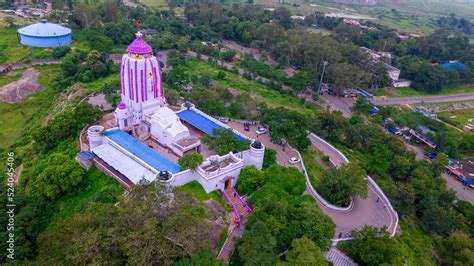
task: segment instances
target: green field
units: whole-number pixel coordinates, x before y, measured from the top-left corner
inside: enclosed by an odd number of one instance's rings
[[[374,91],[373,90],[373,94],[377,96],[394,97],[410,97],[429,96],[444,95],[448,95],[466,93],[474,93],[474,84],[465,84],[467,85],[462,85],[454,87],[444,88],[438,93],[434,94],[422,91],[418,91],[414,89],[409,87],[397,88],[387,88]]]
[[[56,97],[57,93],[51,88],[53,80],[52,74],[58,71],[59,67],[54,65],[46,65],[48,66],[34,67],[40,71],[39,79],[40,83],[44,86],[45,90],[41,92],[34,94],[25,101],[20,103],[0,103],[0,148],[5,148],[14,143],[21,136],[23,132],[27,130],[29,126],[40,121],[50,113],[50,106]]]
[[[151,7],[155,7],[160,9],[161,8],[167,8],[168,6],[166,2],[167,1],[161,0],[139,0],[140,3],[147,6]]]
[[[318,111],[320,109],[315,105],[309,105],[305,106],[298,100],[292,96],[266,86],[254,80],[248,80],[235,73],[230,72],[226,72],[226,78],[222,80],[216,80],[219,84],[225,88],[232,88],[243,92],[247,92],[256,97],[258,101],[263,102],[270,108],[282,107],[302,113],[302,114],[311,115]],[[198,59],[193,58],[189,58],[185,60],[187,65],[186,70],[189,75],[195,75],[197,76],[206,74],[214,78],[220,70],[218,67]]]
[[[447,123],[462,129],[466,124],[474,124],[474,109],[463,109],[465,110],[447,111],[437,113],[439,119],[446,122]],[[470,122],[468,121],[471,120]]]
[[[4,75],[0,76],[0,87],[4,86],[12,82],[19,80],[22,74],[23,70],[15,70],[14,72],[10,72],[8,75]]]
[[[321,160],[321,156],[323,155],[319,150],[311,148],[307,149],[307,150],[300,152],[306,169],[307,170],[310,181],[313,188],[316,188],[318,183],[319,178],[324,174],[325,170],[320,164]]]
[[[15,27],[11,28],[0,27],[0,64],[12,63],[18,60],[29,53],[29,48],[20,44],[16,32],[18,28]],[[32,54],[29,58],[33,59],[46,58],[52,57],[52,49],[35,48],[31,48]]]

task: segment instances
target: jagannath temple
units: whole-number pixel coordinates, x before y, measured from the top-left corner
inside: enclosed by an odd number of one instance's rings
[[[78,154],[77,161],[83,165],[94,165],[129,188],[141,182],[158,180],[171,186],[180,186],[193,181],[198,181],[207,193],[217,190],[233,189],[242,168],[254,164],[259,170],[262,166],[265,148],[261,142],[251,139],[195,107],[192,103],[187,102],[178,107],[168,105],[163,89],[161,68],[159,60],[153,53],[152,47],[137,33],[135,40],[128,46],[127,53],[123,55],[120,68],[121,87],[119,92],[121,100],[114,113],[114,118],[105,124],[91,125],[85,132],[83,151]],[[215,129],[230,129],[237,139],[249,141],[249,149],[238,153],[230,153],[220,156],[208,150],[199,139],[206,134],[212,135]],[[177,162],[184,155],[190,152],[197,152],[203,154],[204,162],[196,169],[181,169]]]

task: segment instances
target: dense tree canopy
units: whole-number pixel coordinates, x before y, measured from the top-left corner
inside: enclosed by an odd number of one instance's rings
[[[379,229],[372,227],[365,226],[364,228],[359,231],[352,232],[353,240],[342,244],[343,250],[352,258],[357,262],[364,265],[374,265],[390,264],[392,263],[397,251],[396,242],[388,234],[385,229]]]
[[[203,156],[199,153],[191,152],[193,153],[188,153],[186,154],[178,160],[179,165],[184,169],[189,169],[194,170],[200,165],[203,163]]]
[[[305,237],[312,242],[304,241],[303,245],[315,245],[317,249],[324,250],[329,247],[330,240],[334,234],[334,224],[329,217],[325,216],[316,204],[313,198],[301,195],[305,189],[305,177],[295,168],[285,168],[275,165],[265,170],[266,180],[264,185],[251,194],[255,214],[250,217],[248,224],[248,231],[246,231],[242,240],[238,242],[237,247],[238,254],[232,260],[242,263],[251,263],[264,264],[277,262],[277,254],[284,251],[290,247],[294,239]],[[298,240],[294,246],[296,250],[290,254],[290,260],[307,259],[314,259],[299,255]],[[318,258],[317,252],[314,256]]]
[[[333,168],[327,171],[321,178],[317,185],[316,189],[325,199],[334,204],[341,206],[348,206],[351,197],[358,196],[365,198],[367,197],[367,182],[365,179],[367,175],[365,171],[360,166],[353,162],[350,163],[339,168]]]
[[[42,234],[39,239],[39,252],[38,263],[43,264],[82,264],[86,263],[109,264],[123,264],[125,261],[132,264],[170,264],[180,257],[197,255],[202,252],[209,252],[211,247],[210,238],[210,225],[203,216],[193,204],[194,200],[189,194],[177,193],[171,202],[165,197],[156,197],[161,194],[161,187],[151,184],[142,188],[136,187],[125,201],[116,206],[109,204],[92,204],[82,213],[78,213],[69,218]]]
[[[202,138],[202,141],[208,145],[210,149],[215,150],[219,155],[223,155],[232,152],[237,153],[245,150],[249,148],[249,143],[245,140],[240,140],[233,134],[232,130],[226,129],[215,129],[212,136],[207,135]]]

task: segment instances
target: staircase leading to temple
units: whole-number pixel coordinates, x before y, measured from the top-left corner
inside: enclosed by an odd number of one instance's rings
[[[225,262],[229,262],[231,256],[232,256],[234,249],[234,238],[241,237],[242,233],[239,228],[232,227],[231,232],[225,242],[220,251],[217,257]]]
[[[244,225],[248,217],[253,211],[251,207],[246,204],[237,192],[233,187],[230,186],[225,189],[223,194],[225,198],[231,205],[233,209],[234,215],[234,223],[231,227],[229,235],[221,249],[217,257],[223,260],[223,261],[228,262],[233,253],[234,249],[234,238],[242,236],[242,225]]]
[[[336,248],[334,246],[330,248],[330,250],[325,253],[325,256],[328,261],[332,263],[332,265],[337,266],[355,266],[359,265],[341,251]]]
[[[240,227],[240,223],[248,217],[253,211],[251,207],[245,203],[238,193],[237,192],[233,187],[229,186],[224,191],[224,196],[229,203],[230,203],[233,208],[235,216],[236,216],[237,227]]]

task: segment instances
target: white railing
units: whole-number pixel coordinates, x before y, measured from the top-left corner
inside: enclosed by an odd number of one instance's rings
[[[389,212],[393,214],[395,218],[395,223],[394,223],[392,232],[390,232],[390,234],[392,238],[396,233],[398,226],[399,222],[399,218],[397,213],[394,209],[389,200],[375,181],[369,176],[367,176],[369,182],[376,191],[377,189],[378,194],[379,194],[386,205],[389,209]],[[387,229],[390,231],[390,227]]]
[[[388,209],[391,216],[393,216],[391,220],[395,219],[395,222],[390,225],[388,229],[392,238],[396,233],[399,222],[399,218],[397,213],[394,209],[389,200],[374,180],[369,176],[367,175],[368,185],[375,189],[375,191],[381,198],[385,205]],[[342,160],[346,163],[349,163],[349,161],[345,155],[332,145],[312,132],[309,132],[310,136],[315,138],[322,142],[339,155]],[[333,240],[343,241],[352,239],[350,236],[345,238],[333,239]],[[310,185],[310,190],[315,190],[311,187]],[[389,229],[393,226],[393,230]]]
[[[347,164],[349,163],[349,161],[347,157],[341,152],[331,144],[326,141],[320,137],[315,134],[311,132],[309,132],[310,135],[315,138],[322,142],[329,147],[335,152],[336,152],[343,161]],[[335,163],[333,162],[332,162],[333,164]]]
[[[353,209],[353,202],[352,198],[348,207],[340,207],[332,204],[326,201],[313,187],[311,183],[305,167],[303,159],[301,155],[298,150],[292,147],[288,144],[287,144],[289,148],[295,152],[300,160],[301,166],[302,166],[304,175],[305,175],[306,181],[307,186],[314,197],[326,207],[332,210],[340,212],[347,212]]]

